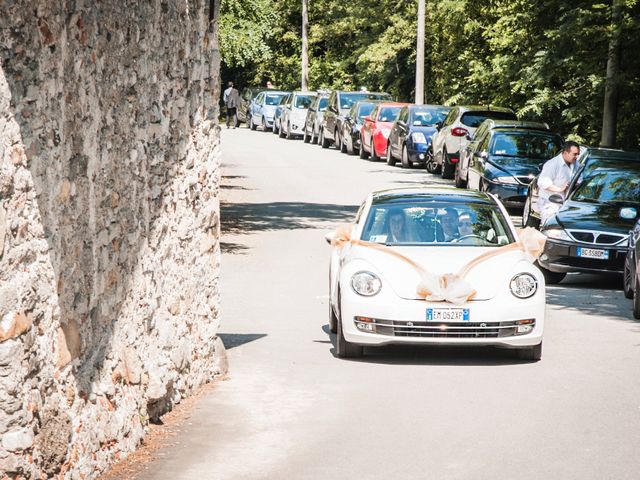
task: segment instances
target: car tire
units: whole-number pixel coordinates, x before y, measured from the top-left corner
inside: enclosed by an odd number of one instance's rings
[[[340,150],[341,143],[341,139],[338,129],[334,130],[334,137],[333,135],[334,141],[334,145],[337,150]]]
[[[455,165],[448,164],[447,161],[447,154],[446,150],[444,150],[442,156],[441,177],[444,179],[452,179],[453,177]]]
[[[403,145],[401,160],[401,162],[402,168],[406,168],[409,169],[413,168],[413,162],[409,160],[408,151],[406,145]]]
[[[322,148],[324,149],[328,149],[330,145],[330,141],[325,138],[323,129],[320,130],[319,138],[319,142]]]
[[[515,351],[516,355],[516,358],[527,361],[535,362],[540,360],[542,355],[542,341],[540,344],[533,346],[524,348],[520,348]]]
[[[433,148],[432,150],[431,146],[427,152],[427,157],[425,163],[425,167],[428,172],[432,174],[438,173],[437,172],[437,164],[434,157]]]
[[[291,126],[289,121],[287,124],[286,138],[287,140],[291,140],[293,137],[291,133]]]
[[[635,287],[634,291],[633,304],[633,312],[634,318],[639,319],[640,319],[640,281],[637,276],[637,273],[634,281]]]
[[[331,300],[329,300],[329,329],[331,333],[337,333],[337,329],[338,321],[337,316],[331,304]]]
[[[336,355],[340,358],[355,358],[362,357],[363,353],[363,346],[351,343],[346,340],[343,333],[343,328],[342,324],[341,315],[337,315],[337,327],[336,350]],[[338,300],[340,303],[340,296]]]
[[[625,262],[623,276],[623,288],[624,294],[627,299],[633,299],[634,297],[633,284],[633,280],[631,272],[628,266],[628,258]],[[628,257],[628,253],[627,256]]]
[[[362,140],[361,141],[359,149],[359,157],[362,159],[366,159],[369,157],[369,153],[364,150],[364,148]]]
[[[311,139],[310,136],[307,132],[306,127],[305,128],[303,138],[304,143],[309,143]]]
[[[253,121],[253,117],[251,116],[250,115],[249,124],[249,128],[254,131],[255,131],[257,127],[254,123]]]
[[[540,224],[540,220],[535,218],[531,214],[531,204],[530,197],[527,197],[523,211],[522,220],[522,225],[525,227],[531,227],[539,230]]]
[[[310,143],[316,145],[314,144],[318,144],[318,135],[316,135],[316,132],[315,127],[312,127],[311,133],[310,135],[311,139]]]
[[[285,133],[284,128],[282,124],[282,121],[280,121],[279,128],[279,132],[278,134],[279,138],[283,138],[285,137]]]
[[[545,283],[551,285],[560,283],[566,276],[566,272],[553,272],[543,267],[537,262],[534,263],[542,272],[545,279]]]
[[[346,140],[344,135],[341,135],[340,138],[340,152],[346,154],[348,154],[348,148],[347,150]]]
[[[395,166],[396,162],[395,158],[393,156],[391,151],[391,147],[390,142],[387,147],[386,154],[386,163],[391,166]]]
[[[459,164],[455,167],[454,178],[454,182],[456,187],[459,188],[466,188],[467,186],[467,181],[462,179],[460,169],[460,164]]]
[[[376,151],[374,142],[372,137],[371,148],[370,161],[375,162],[376,162],[380,161],[380,157],[378,156]]]

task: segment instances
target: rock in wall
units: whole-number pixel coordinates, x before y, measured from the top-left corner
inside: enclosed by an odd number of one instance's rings
[[[205,0],[140,2],[133,0],[69,1],[1,0],[0,13],[0,478],[92,478],[140,444],[147,423],[226,368],[224,348],[216,335],[219,321],[219,132],[217,112],[219,58],[209,10],[211,2]]]

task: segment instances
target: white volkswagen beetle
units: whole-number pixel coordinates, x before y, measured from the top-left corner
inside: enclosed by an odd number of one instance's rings
[[[347,229],[326,235],[325,239],[333,245],[330,266],[330,330],[337,334],[337,356],[356,357],[363,355],[363,347],[390,344],[484,345],[513,349],[519,358],[535,361],[541,358],[545,310],[545,278],[532,262],[542,249],[544,241],[536,230],[528,229],[519,236],[502,204],[491,195],[447,187],[408,187],[398,189],[379,191],[370,194],[359,210],[354,224]]]

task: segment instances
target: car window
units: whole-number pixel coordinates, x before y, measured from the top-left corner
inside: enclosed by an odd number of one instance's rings
[[[421,108],[419,109],[417,108],[413,110],[411,117],[412,119],[411,121],[412,125],[419,126],[435,126],[436,123],[444,121],[447,116],[448,109],[442,108],[435,108],[431,109]],[[408,109],[407,112],[408,115]]]
[[[266,105],[272,105],[274,106],[279,104],[281,100],[285,95],[286,94],[281,94],[269,93],[264,96]]]
[[[309,108],[315,96],[311,95],[297,95],[295,99],[294,107],[304,109]]]
[[[609,202],[618,202],[635,203],[640,204],[640,163],[636,165],[630,165],[624,168],[618,169],[599,169],[595,171],[589,176],[583,179],[582,183],[577,187],[572,196],[573,200],[580,201],[604,203]]]
[[[531,134],[523,133],[498,133],[493,136],[490,153],[497,156],[509,156],[536,160],[536,164],[540,160],[547,160],[554,156],[557,151],[559,151],[562,145],[560,138],[548,135]]]
[[[325,111],[327,108],[329,99],[326,97],[322,97],[319,102],[318,109],[320,111]]]
[[[398,106],[391,107],[384,107],[380,108],[377,117],[377,121],[388,122],[394,122],[397,117],[402,107]]]
[[[365,100],[391,100],[391,95],[384,93],[358,92],[342,92],[340,96],[340,109],[343,110],[350,108],[356,101]]]
[[[422,202],[413,200],[406,203],[384,203],[372,205],[365,223],[361,238],[366,241],[391,245],[427,245],[440,244],[449,246],[470,245],[486,247],[506,245],[514,241],[506,220],[498,208],[492,205],[484,204],[445,202]]]
[[[258,95],[255,100],[257,104],[261,105],[263,101],[264,95],[263,93],[262,93]]]
[[[460,120],[462,124],[468,127],[475,128],[479,127],[481,123],[485,120],[489,118],[497,120],[517,120],[515,113],[510,112],[484,111],[470,111],[472,112],[467,112],[462,115]]]
[[[359,105],[358,118],[362,120],[365,116],[370,115],[374,108],[375,108],[375,104],[373,103],[362,103]]]
[[[443,124],[443,126],[448,126],[454,123],[458,115],[459,109],[456,108],[450,111]]]

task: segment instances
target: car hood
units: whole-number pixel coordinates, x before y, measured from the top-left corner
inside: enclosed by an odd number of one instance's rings
[[[599,203],[591,203],[574,201],[568,200],[559,211],[556,216],[558,222],[564,229],[579,229],[605,231],[622,234],[628,234],[635,224],[638,218],[638,214],[634,219],[625,219],[620,216],[621,209],[629,207],[634,208],[640,213],[640,204],[629,202]]]
[[[375,123],[375,127],[376,129],[380,129],[384,128],[387,129],[391,129],[393,122],[388,122],[376,121]]]
[[[402,299],[419,299],[416,288],[421,280],[421,274],[410,264],[386,252],[367,247],[357,246],[352,249],[346,261],[361,260],[371,265],[372,269],[380,273],[383,285],[388,285]],[[522,252],[509,250],[483,262],[469,272],[465,279],[476,291],[475,300],[488,300],[494,297],[502,290],[508,289],[508,283],[515,273],[530,270],[532,264],[523,258]],[[390,247],[390,249],[407,257],[431,273],[438,274],[456,273],[465,265],[485,252],[499,250],[494,247],[485,248],[480,247],[449,246],[445,247]]]
[[[497,177],[506,174],[519,177],[526,176],[534,176],[540,173],[539,165],[545,162],[542,160],[538,161],[533,161],[519,157],[506,157],[502,156],[498,157],[492,156],[487,160]]]

